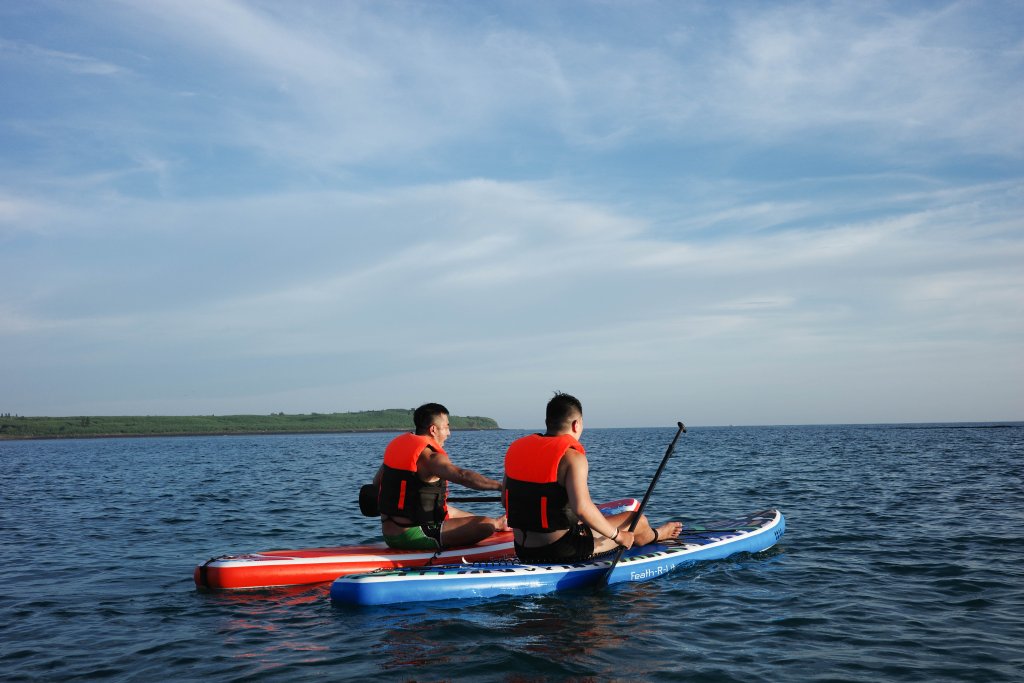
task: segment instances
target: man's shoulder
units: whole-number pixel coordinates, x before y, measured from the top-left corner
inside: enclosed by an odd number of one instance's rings
[[[584,464],[587,462],[586,457],[583,453],[571,447],[565,451],[562,459],[562,463],[567,466],[570,466],[574,464]]]
[[[433,447],[429,445],[425,445],[423,449],[420,454],[422,456],[432,457],[433,456],[443,452],[444,451],[439,451]]]

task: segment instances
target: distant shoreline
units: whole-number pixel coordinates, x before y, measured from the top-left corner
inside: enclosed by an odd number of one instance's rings
[[[400,433],[413,430],[409,428],[348,429],[296,431],[283,430],[279,431],[203,432],[132,433],[91,434],[69,435],[36,435],[14,436],[0,434],[0,441],[55,440],[133,438],[190,437],[220,437],[243,436],[288,435],[345,434]],[[500,427],[452,429],[451,432],[505,431]]]
[[[412,430],[412,410],[390,409],[357,413],[345,413],[298,415],[273,414],[269,416],[248,415],[171,417],[167,416],[77,417],[31,417],[0,415],[0,441],[168,437],[255,436],[266,435],[396,433]],[[1022,421],[986,421],[982,422],[953,422],[745,425],[698,425],[690,428],[713,430],[728,429],[809,428],[848,427],[902,430],[937,429],[999,429],[1024,427]],[[452,432],[505,431],[493,418],[450,416]],[[635,429],[623,427],[610,427],[609,429]]]
[[[60,439],[79,438],[131,438],[173,436],[217,436],[396,432],[409,431],[413,428],[412,409],[388,409],[383,410],[343,413],[319,413],[291,415],[280,413],[266,415],[184,416],[103,416],[35,417],[0,415],[0,440]],[[453,431],[487,431],[501,429],[496,421],[489,417],[451,415],[450,422]]]

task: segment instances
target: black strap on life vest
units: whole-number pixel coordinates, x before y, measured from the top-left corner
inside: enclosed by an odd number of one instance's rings
[[[566,489],[556,482],[538,483],[528,482],[506,477],[505,500],[509,526],[527,531],[544,532],[573,528],[579,519],[570,508]]]
[[[406,517],[416,524],[438,523],[444,521],[447,514],[446,501],[447,483],[444,479],[431,483],[424,482],[413,472],[397,469],[384,465],[382,469],[381,483],[378,501],[379,512],[384,515]]]

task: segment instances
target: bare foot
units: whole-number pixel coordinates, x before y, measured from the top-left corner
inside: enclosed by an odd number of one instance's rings
[[[507,515],[503,515],[500,517],[495,519],[495,532],[510,531],[511,529],[507,523]]]
[[[678,538],[682,529],[682,523],[675,521],[670,521],[657,528],[656,532],[658,540],[662,540]]]

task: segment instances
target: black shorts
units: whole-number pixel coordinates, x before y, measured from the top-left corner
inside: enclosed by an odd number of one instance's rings
[[[553,543],[544,546],[534,547],[525,547],[515,543],[515,550],[516,554],[520,562],[538,564],[571,564],[587,560],[593,556],[595,547],[592,529],[584,524],[580,523]]]

